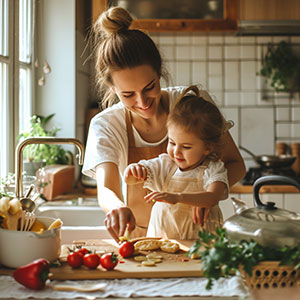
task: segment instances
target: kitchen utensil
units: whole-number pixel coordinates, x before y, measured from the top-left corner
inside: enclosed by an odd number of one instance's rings
[[[63,284],[65,285],[59,284],[47,284],[47,286],[52,288],[53,290],[64,291],[70,291],[87,292],[91,292],[95,291],[104,290],[107,285],[106,283],[97,283],[93,284],[77,284],[76,286],[74,285],[69,285]]]
[[[277,155],[279,156],[273,155],[260,155],[258,156],[253,153],[249,150],[244,147],[239,145],[239,148],[244,151],[248,153],[261,167],[268,168],[280,168],[289,167],[293,164],[296,159],[296,157],[295,156],[287,155]]]
[[[36,219],[36,217],[35,213],[22,210],[22,215],[20,219],[20,226],[19,230],[22,231],[29,231],[33,225]]]
[[[16,268],[39,258],[44,258],[53,261],[59,257],[61,249],[61,226],[51,230],[46,230],[41,234],[30,231],[25,231],[9,230],[0,228],[0,264],[10,268]],[[48,228],[50,224],[54,222],[55,218],[43,217],[36,217],[41,222]]]
[[[300,183],[290,177],[275,175],[271,175],[258,178],[254,183],[253,190],[255,208],[247,208],[243,202],[234,201],[236,208],[236,214],[226,220],[223,226],[226,230],[230,239],[235,242],[242,240],[249,240],[253,239],[263,246],[278,248],[285,246],[285,245],[293,247],[297,245],[300,241],[300,214],[276,207],[274,202],[268,202],[264,205],[259,198],[259,190],[264,185],[281,185],[283,184],[296,186],[300,191]]]
[[[35,205],[34,201],[29,198],[35,186],[33,185],[35,184],[31,184],[25,196],[25,198],[23,198],[20,200],[21,204],[23,210],[27,212],[32,212],[34,210],[35,206]]]

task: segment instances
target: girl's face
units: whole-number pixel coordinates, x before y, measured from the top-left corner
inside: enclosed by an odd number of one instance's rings
[[[113,83],[113,87],[112,87],[119,98],[126,108],[133,112],[137,114],[144,119],[148,119],[152,117],[157,113],[159,106],[161,95],[160,79],[159,77],[150,65],[142,65],[140,66],[111,72],[111,75]]]
[[[183,128],[179,126],[174,125],[170,125],[168,129],[168,133],[169,139],[167,149],[168,154],[181,170],[189,170],[197,167],[210,152],[210,149],[206,146],[202,140],[197,137],[194,133],[190,133]]]

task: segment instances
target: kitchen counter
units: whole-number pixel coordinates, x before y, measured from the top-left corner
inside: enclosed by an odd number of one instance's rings
[[[260,188],[260,193],[300,193],[300,192],[297,187],[289,185],[265,185]],[[230,188],[230,193],[236,193],[243,194],[243,193],[247,194],[251,194],[253,191],[253,186],[251,185],[243,185],[239,183]]]

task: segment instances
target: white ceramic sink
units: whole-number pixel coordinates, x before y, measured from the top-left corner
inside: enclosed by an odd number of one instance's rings
[[[63,222],[63,226],[104,226],[105,213],[100,207],[96,207],[92,206],[91,207],[79,206],[41,206],[35,211],[36,215],[56,218],[60,218]]]
[[[65,203],[61,202],[57,205],[54,203],[44,203],[37,208],[35,212],[36,216],[44,216],[56,218],[60,218],[62,220],[63,224],[61,232],[62,243],[66,244],[71,243],[75,240],[88,239],[96,239],[111,238],[104,225],[104,220],[106,216],[104,211],[97,205],[90,206],[82,205],[74,205],[69,201],[65,201]]]

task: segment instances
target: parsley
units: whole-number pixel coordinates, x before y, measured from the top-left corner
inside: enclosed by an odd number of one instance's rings
[[[294,265],[296,269],[300,267],[300,243],[295,248],[288,247],[284,247],[280,249],[275,249],[267,247],[263,247],[253,240],[249,241],[242,240],[238,243],[231,243],[228,238],[225,229],[217,227],[216,234],[209,233],[204,230],[198,232],[199,239],[195,241],[189,250],[188,255],[193,258],[197,257],[201,259],[201,268],[205,277],[208,278],[207,289],[211,289],[214,280],[216,280],[222,277],[228,277],[233,276],[238,269],[242,266],[247,273],[252,277],[252,270],[254,266],[263,261],[280,261],[280,265]]]

